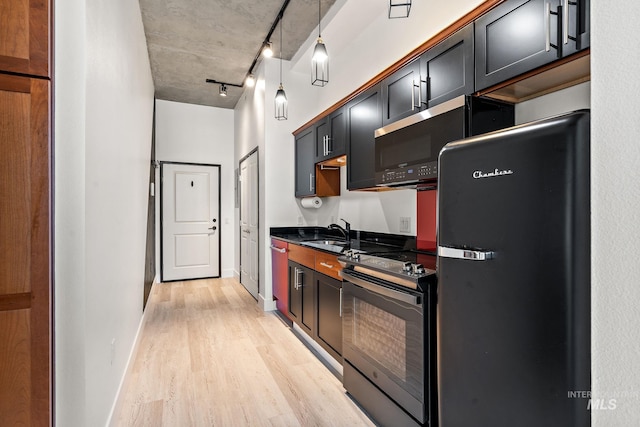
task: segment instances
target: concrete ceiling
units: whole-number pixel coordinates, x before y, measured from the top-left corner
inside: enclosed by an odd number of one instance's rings
[[[242,92],[242,88],[228,87],[228,97],[221,97],[218,93],[219,85],[206,83],[206,79],[236,84],[242,84],[246,74],[278,14],[285,0],[139,0],[147,43],[157,99],[227,108],[234,108]],[[282,57],[289,60],[318,25],[318,0],[291,0],[284,14]],[[280,53],[280,28],[279,23],[271,38],[276,56]],[[321,0],[321,10],[323,16],[336,0]]]

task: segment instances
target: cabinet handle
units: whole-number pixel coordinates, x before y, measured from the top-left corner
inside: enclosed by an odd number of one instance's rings
[[[303,283],[304,279],[303,273],[304,273],[302,269],[297,269],[296,275],[298,280],[297,279],[298,285],[297,290],[298,290],[303,287]]]
[[[309,184],[309,191],[312,192],[313,192],[313,173],[310,173]]]
[[[413,105],[412,109],[415,109],[420,110],[422,104],[421,99],[421,81],[419,78],[418,83],[420,84],[416,85],[414,80],[413,84],[412,95],[412,102],[415,97],[416,96],[414,94],[417,87],[418,93],[418,103]]]
[[[551,15],[558,15],[558,12],[551,11],[551,6],[550,2],[546,2],[545,5],[545,51],[549,52],[551,48],[557,49],[559,47],[551,43]]]
[[[411,95],[412,111],[414,110],[416,106],[415,101],[415,81],[412,81],[412,91]]]
[[[569,21],[569,15],[568,11],[569,7],[569,0],[563,0],[562,8],[562,12],[563,28],[562,30],[563,44],[568,44],[569,37],[568,33]]]
[[[273,245],[270,245],[270,248],[275,251],[281,253],[286,253],[287,251],[287,249],[285,248],[279,248]]]
[[[320,265],[327,268],[332,269],[333,267],[333,265],[332,264],[328,264],[324,262],[320,262]]]
[[[327,135],[323,136],[323,156],[326,156],[327,154],[327,149],[326,136]]]
[[[327,151],[326,155],[328,155],[332,153],[333,151],[332,142],[332,138],[328,135],[326,136],[327,140]]]
[[[342,313],[343,297],[343,288],[340,288],[340,292],[339,307],[339,313],[340,317],[342,317]]]
[[[545,6],[545,50],[546,52],[550,51],[550,36],[551,38],[550,31],[551,31],[550,18],[551,13],[550,8],[550,3],[546,1]]]

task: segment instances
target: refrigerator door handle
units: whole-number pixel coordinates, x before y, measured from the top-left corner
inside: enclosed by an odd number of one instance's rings
[[[446,247],[438,246],[438,256],[449,258],[463,259],[480,261],[484,261],[492,259],[495,257],[495,253],[491,251],[484,251],[464,249]]]

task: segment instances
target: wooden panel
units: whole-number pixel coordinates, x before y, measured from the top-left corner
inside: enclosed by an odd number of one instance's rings
[[[501,83],[478,93],[480,95],[513,103],[523,102],[543,95],[585,82],[590,80],[590,50],[586,49],[573,55]]]
[[[14,398],[27,399],[30,421],[20,425],[39,425],[46,426],[51,424],[51,283],[50,190],[50,83],[46,80],[0,75],[0,182],[0,196],[4,202],[0,206],[0,286],[4,309],[22,307],[30,303],[31,310],[16,310],[0,312],[4,319],[8,318],[12,329],[3,331],[21,344],[4,352],[6,358],[19,357],[28,371],[28,377],[30,383],[29,396],[19,395],[13,397],[15,387],[13,379],[0,381],[0,396],[10,395]],[[11,412],[0,411],[0,425],[17,425],[4,418],[23,417],[20,406],[14,405]],[[28,358],[24,356],[23,345],[29,346]],[[4,371],[7,362],[1,360],[0,364]],[[28,321],[23,320],[21,316],[28,316]],[[26,297],[30,292],[30,301]]]
[[[336,196],[340,196],[340,171],[339,167],[329,167],[316,164],[316,195],[320,197]]]
[[[31,391],[30,365],[31,361],[30,338],[30,310],[17,310],[13,311],[0,312],[0,362],[0,419],[0,425],[7,426],[32,425],[30,406]]]
[[[29,260],[31,247],[30,159],[31,155],[30,138],[30,94],[5,90],[0,90],[0,151],[2,158],[0,165],[0,198],[3,202],[0,206],[0,272],[0,294],[10,294],[30,292],[30,264]]]
[[[49,68],[50,38],[49,30],[50,10],[50,0],[2,0],[0,4],[0,70],[40,76],[45,77],[50,77]]]
[[[304,247],[294,244],[289,244],[289,260],[293,261],[310,268],[313,269],[315,268],[315,255],[316,251],[312,249]]]
[[[342,268],[337,259],[336,255],[331,254],[319,251],[316,251],[315,258],[315,270],[319,272],[339,280],[343,280],[339,274]]]
[[[30,308],[31,304],[31,293],[22,293],[20,294],[14,294],[4,295],[0,294],[0,311],[20,310]]]

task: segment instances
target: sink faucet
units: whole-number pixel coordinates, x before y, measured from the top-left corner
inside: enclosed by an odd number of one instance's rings
[[[327,228],[330,229],[334,229],[339,230],[347,241],[350,241],[350,228],[351,224],[342,218],[341,220],[345,222],[345,228],[339,225],[334,223],[329,225]]]

